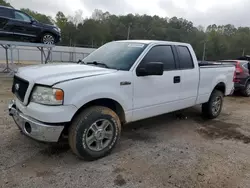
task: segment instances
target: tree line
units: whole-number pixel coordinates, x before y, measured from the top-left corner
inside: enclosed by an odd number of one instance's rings
[[[223,59],[233,59],[250,53],[250,27],[236,27],[232,24],[222,25],[211,24],[206,28],[199,26],[196,27],[192,22],[182,18],[173,17],[171,18],[164,18],[157,16],[141,15],[137,14],[119,15],[114,15],[108,12],[104,12],[100,10],[95,10],[90,18],[82,18],[82,11],[77,11],[74,16],[66,16],[63,12],[59,11],[54,18],[51,17],[26,8],[20,9],[27,13],[39,21],[48,24],[55,24],[61,29],[62,35],[62,40],[59,45],[75,46],[82,47],[98,47],[109,41],[132,39],[165,40],[191,43],[197,55],[198,59],[214,60]],[[0,5],[12,6],[4,0],[0,0]]]

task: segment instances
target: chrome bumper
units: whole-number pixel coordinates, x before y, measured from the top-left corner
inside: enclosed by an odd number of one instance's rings
[[[11,101],[8,107],[9,111],[9,115],[12,116],[19,129],[27,136],[39,141],[50,142],[57,142],[64,128],[63,124],[62,126],[58,125],[54,126],[46,124],[45,124],[30,117],[26,116],[16,108],[15,101],[13,101],[15,100]]]

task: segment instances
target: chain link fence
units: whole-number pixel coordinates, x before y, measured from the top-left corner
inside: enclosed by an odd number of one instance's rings
[[[81,48],[71,47],[57,46],[52,49],[52,52],[49,58],[49,62],[76,62],[80,59],[82,59],[89,55],[89,54],[96,49],[92,48]],[[30,63],[39,63],[41,60],[41,52],[37,49],[33,47],[18,47],[14,49],[13,50],[13,59],[15,63],[22,63],[24,62],[29,64]],[[0,60],[1,64],[6,62],[4,49],[0,48]],[[9,60],[10,58],[10,53],[9,55]]]

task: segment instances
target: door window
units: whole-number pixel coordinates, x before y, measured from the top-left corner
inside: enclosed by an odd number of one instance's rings
[[[11,11],[9,9],[5,8],[0,8],[0,16],[3,17],[11,18]]]
[[[180,69],[193,69],[194,67],[193,60],[189,50],[186,46],[177,46],[177,48],[179,53],[180,65]]]
[[[164,65],[164,70],[174,70],[176,69],[176,65],[173,53],[172,48],[171,46],[166,46],[160,45],[162,46],[156,46],[151,49],[146,55],[142,61],[140,65],[140,68],[142,65],[142,68],[144,64],[150,62],[162,62]]]
[[[31,21],[30,17],[23,13],[18,11],[15,11],[14,16],[15,14],[15,19],[22,21],[29,22]]]

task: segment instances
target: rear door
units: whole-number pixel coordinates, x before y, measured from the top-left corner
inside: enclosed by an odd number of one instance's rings
[[[144,64],[150,62],[162,62],[164,65],[164,71],[163,75],[159,76],[137,76],[135,69],[134,74],[134,94],[133,101],[134,105],[133,110],[133,121],[162,114],[167,112],[174,111],[179,108],[180,81],[181,71],[177,69],[176,61],[174,56],[173,47],[170,45],[156,45],[151,48],[139,64],[136,69],[143,67]]]
[[[12,34],[12,32],[10,30],[10,21],[12,17],[12,12],[11,12],[12,10],[8,8],[0,7],[0,33],[1,35]]]
[[[197,63],[195,64],[190,51],[188,47],[186,46],[177,45],[176,47],[178,56],[179,68],[181,71],[181,80],[180,99],[183,108],[189,107],[195,105],[198,90],[199,80],[199,68]]]
[[[11,30],[15,35],[31,37],[36,37],[40,30],[40,28],[32,23],[31,17],[24,13],[20,11],[16,10],[14,10],[14,19],[12,21],[12,25]]]

